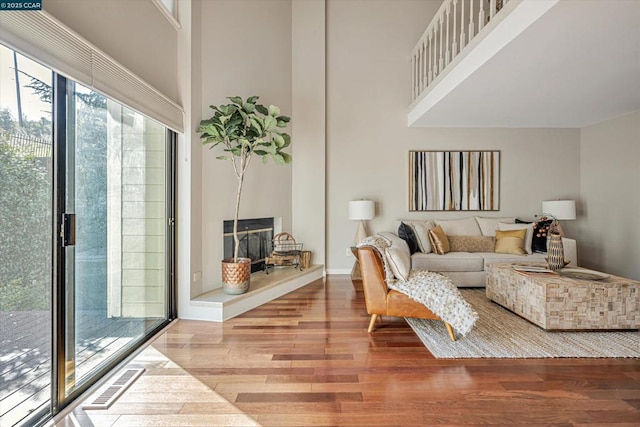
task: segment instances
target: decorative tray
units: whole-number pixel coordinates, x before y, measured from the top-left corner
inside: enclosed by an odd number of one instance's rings
[[[592,270],[571,268],[563,268],[557,272],[562,276],[578,279],[587,280],[601,280],[606,279],[610,277],[610,275]]]

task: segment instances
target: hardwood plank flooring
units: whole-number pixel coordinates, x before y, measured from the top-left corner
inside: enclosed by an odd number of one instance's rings
[[[385,317],[372,336],[366,333],[369,319],[365,309],[362,292],[355,290],[348,276],[330,276],[223,323],[178,321],[162,334],[130,364],[148,369],[109,410],[83,410],[79,408],[56,425],[63,426],[310,426],[375,426],[379,427],[503,425],[514,426],[610,426],[623,427],[640,425],[640,359],[435,359],[403,319]]]

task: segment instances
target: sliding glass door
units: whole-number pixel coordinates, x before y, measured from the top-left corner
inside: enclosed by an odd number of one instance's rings
[[[67,241],[63,242],[65,255],[66,351],[65,370],[66,396],[89,379],[111,358],[163,323],[167,317],[167,235],[169,231],[167,217],[167,152],[166,129],[159,124],[77,83],[68,82],[68,121],[74,125],[68,127],[65,171],[65,209],[63,220]]]
[[[175,134],[159,123],[119,103],[50,70],[0,45],[0,240],[0,426],[32,425],[37,417],[54,415],[173,318],[174,172]]]

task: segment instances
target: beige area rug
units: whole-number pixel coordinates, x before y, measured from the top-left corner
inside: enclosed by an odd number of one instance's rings
[[[465,336],[458,336],[457,342],[451,342],[441,321],[406,318],[409,324],[432,354],[437,358],[593,358],[616,357],[640,357],[640,331],[602,332],[548,332],[492,302],[485,295],[485,289],[461,289],[463,297],[472,305],[479,315],[479,319],[472,331]]]

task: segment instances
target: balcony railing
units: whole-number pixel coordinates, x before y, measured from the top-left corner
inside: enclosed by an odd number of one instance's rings
[[[421,37],[412,52],[412,101],[416,100],[443,72],[449,65],[482,30],[487,23],[511,0],[445,0]]]

